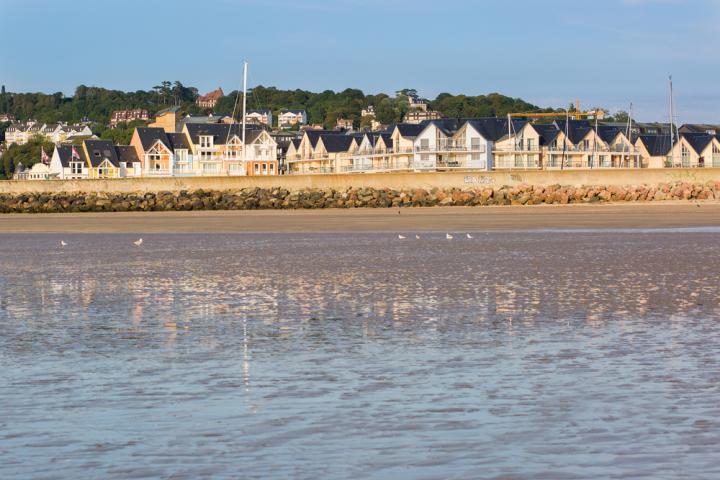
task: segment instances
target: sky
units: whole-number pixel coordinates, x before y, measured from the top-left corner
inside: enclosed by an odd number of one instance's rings
[[[677,122],[720,122],[720,0],[216,0],[75,0],[68,2],[49,0],[0,0],[0,22],[3,47],[0,51],[0,82],[10,91],[72,92],[80,84],[127,90],[148,90],[163,80],[178,80],[205,93],[221,85],[226,93],[241,86],[243,59],[249,62],[249,84],[316,91],[358,88],[367,93],[392,93],[403,88],[416,88],[421,96],[432,99],[440,93],[477,95],[495,92],[520,98],[543,107],[565,107],[577,98],[585,109],[601,106],[613,111],[633,109],[635,119],[667,121],[669,113],[668,76],[673,75]]]

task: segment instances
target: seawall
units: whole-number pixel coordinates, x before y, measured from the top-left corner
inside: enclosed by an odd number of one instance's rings
[[[366,188],[400,190],[421,189],[460,189],[489,188],[498,189],[503,186],[514,186],[525,184],[544,187],[552,185],[579,187],[586,185],[655,185],[678,182],[701,183],[720,180],[720,169],[710,168],[695,169],[616,169],[533,171],[502,171],[486,172],[470,171],[419,173],[410,172],[331,175],[296,175],[265,177],[200,177],[138,178],[91,180],[7,181],[0,181],[0,193],[10,194],[71,192],[98,193],[173,192],[203,190],[230,191],[251,188],[271,189],[280,188],[291,191],[307,189],[321,189],[346,190],[350,188]]]
[[[400,189],[363,187],[333,188],[307,188],[292,190],[281,187],[261,188],[257,187],[221,190],[191,190],[148,192],[44,192],[0,193],[0,213],[37,213],[217,210],[357,208],[386,208],[448,206],[532,205],[547,204],[589,204],[603,202],[651,202],[667,200],[680,200],[691,201],[720,199],[720,181],[707,180],[703,182],[685,182],[659,183],[655,185],[605,185],[585,186],[524,184],[495,187],[491,186],[464,188],[422,188]]]

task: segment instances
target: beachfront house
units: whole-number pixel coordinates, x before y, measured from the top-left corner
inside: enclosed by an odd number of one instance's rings
[[[682,133],[671,153],[671,166],[676,167],[688,168],[707,167],[720,167],[720,141],[717,136],[707,133]]]
[[[121,173],[120,164],[116,149],[110,140],[85,140],[82,145],[84,151],[84,155],[87,160],[88,178],[95,179],[121,178]]]
[[[52,176],[59,179],[83,179],[89,177],[89,171],[87,159],[85,156],[85,151],[81,145],[57,145],[52,154],[49,168]]]
[[[665,135],[640,135],[635,142],[635,147],[638,151],[643,162],[643,167],[648,168],[664,168],[672,166],[671,139],[669,134]]]

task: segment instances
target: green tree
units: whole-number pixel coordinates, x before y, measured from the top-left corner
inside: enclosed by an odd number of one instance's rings
[[[33,165],[41,161],[41,149],[44,149],[48,156],[52,156],[54,148],[53,143],[45,140],[39,136],[32,139],[27,143],[22,145],[14,144],[9,146],[7,150],[3,155],[0,164],[0,176],[7,178],[11,178],[17,167],[21,162],[25,168],[29,168]]]

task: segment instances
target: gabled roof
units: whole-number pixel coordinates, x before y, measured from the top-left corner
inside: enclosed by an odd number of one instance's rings
[[[138,134],[143,150],[147,152],[159,139],[166,147],[172,150],[173,146],[164,129],[155,127],[138,127],[136,130]]]
[[[638,140],[641,141],[647,150],[650,156],[664,156],[670,153],[671,146],[670,135],[640,135]]]
[[[246,112],[246,114],[250,114],[254,113],[271,115],[271,110],[267,109],[248,109]]]
[[[87,163],[87,159],[85,155],[84,149],[79,145],[60,145],[56,147],[61,164],[65,168],[69,168],[72,157],[72,148],[74,147],[76,152],[81,157],[75,161],[80,161],[83,163]]]
[[[597,131],[598,135],[605,143],[609,144],[621,133],[625,134],[622,129],[618,127],[609,125],[597,125]]]
[[[333,134],[337,135],[337,132],[329,130],[307,130],[304,132],[304,136],[307,136],[310,142],[311,148],[316,148],[317,142],[321,135],[326,134]]]
[[[549,146],[557,139],[561,132],[554,124],[530,124],[531,127],[538,133],[539,137],[539,146]]]
[[[400,123],[395,125],[399,132],[402,137],[413,138],[420,134],[424,128],[427,126],[423,124],[414,124]]]
[[[140,162],[136,151],[134,147],[130,146],[116,146],[117,156],[120,162],[126,162],[127,165],[134,163]]]
[[[301,139],[297,138],[293,138],[292,140],[291,138],[291,142],[295,149],[298,149],[300,145]]]
[[[681,137],[685,139],[695,151],[697,154],[701,154],[713,139],[714,135],[709,134],[705,133],[682,133]]]
[[[577,144],[582,141],[589,132],[593,130],[590,124],[587,120],[567,120],[562,119],[558,120],[555,120],[554,124],[562,131],[567,133],[568,140],[573,144]]]
[[[189,150],[190,146],[188,143],[186,135],[182,133],[167,133],[167,136],[171,143],[170,147],[174,150],[177,149],[185,149]]]
[[[346,152],[348,151],[354,139],[352,136],[343,134],[325,134],[320,137],[321,138],[326,151],[329,153]]]
[[[487,140],[495,142],[500,140],[508,136],[508,131],[514,134],[520,131],[528,121],[520,119],[513,119],[509,125],[507,118],[488,117],[483,118],[478,118],[468,119],[467,122]]]
[[[281,114],[286,113],[292,113],[297,115],[301,115],[305,114],[306,111],[303,109],[281,109],[280,112]]]
[[[114,167],[119,167],[119,162],[116,150],[112,142],[108,140],[85,140],[84,144],[89,156],[89,161],[93,167],[97,167],[101,165],[103,161],[107,159]]]

